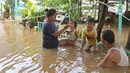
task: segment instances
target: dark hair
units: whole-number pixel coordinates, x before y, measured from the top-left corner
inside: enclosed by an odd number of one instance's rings
[[[47,11],[46,16],[48,17],[53,16],[56,12],[56,10],[54,9],[45,9],[46,13]]]
[[[92,22],[95,23],[95,19],[91,17],[90,16],[87,20],[88,22]]]
[[[72,21],[74,24],[74,28],[78,27],[77,26],[77,22],[73,20]]]
[[[111,30],[105,30],[102,32],[102,36],[103,40],[106,40],[109,44],[113,44],[115,41],[115,36],[113,31]]]
[[[9,15],[9,12],[8,11],[4,11],[4,13],[8,13]]]

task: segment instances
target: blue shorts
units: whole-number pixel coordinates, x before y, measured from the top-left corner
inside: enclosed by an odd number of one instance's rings
[[[108,48],[106,47],[100,43],[98,43],[96,47],[100,49],[104,49],[103,50]]]

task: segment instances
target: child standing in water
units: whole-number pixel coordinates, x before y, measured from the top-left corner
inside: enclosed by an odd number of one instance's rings
[[[76,43],[78,36],[76,32],[78,31],[76,31],[77,23],[74,21],[70,21],[69,25],[70,23],[70,31],[66,31],[67,33],[67,38],[63,39],[61,39],[62,43],[59,45],[63,46],[66,45],[70,45],[75,46],[76,44]]]
[[[96,40],[97,34],[95,29],[94,28],[95,20],[93,18],[89,18],[87,23],[86,28],[83,32],[83,38],[82,45],[81,49],[86,51],[87,52],[91,52],[89,51],[94,52],[96,49]],[[86,42],[86,44],[84,43]],[[86,41],[86,40],[87,40],[88,41]],[[84,45],[85,45],[85,46],[84,47]]]

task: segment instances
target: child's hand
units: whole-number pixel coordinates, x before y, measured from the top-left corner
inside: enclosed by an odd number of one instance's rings
[[[70,41],[71,40],[67,41],[70,42],[68,43],[74,46],[75,45],[74,41]]]
[[[93,47],[89,50],[93,53],[97,50],[95,49],[97,48]]]
[[[81,47],[81,50],[83,50],[83,47]]]
[[[71,41],[67,41],[69,42],[70,45],[71,43]]]

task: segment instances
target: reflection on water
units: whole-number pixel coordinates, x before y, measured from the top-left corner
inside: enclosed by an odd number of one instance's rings
[[[68,54],[66,49],[62,47],[60,47],[59,46],[58,51],[57,53],[59,57],[67,57]]]
[[[25,28],[24,28],[20,25],[13,22],[13,23],[0,24],[0,41],[1,51],[0,55],[3,55],[1,56],[0,57],[0,73],[130,73],[130,67],[126,68],[120,68],[115,67],[107,69],[95,68],[96,64],[102,59],[105,54],[104,53],[98,54],[94,54],[82,53],[79,48],[80,47],[75,47],[67,46],[62,47],[62,46],[57,49],[50,50],[44,49],[41,48],[42,38],[42,32],[34,32],[33,29]],[[5,25],[8,24],[7,26]],[[78,43],[77,45],[79,45]]]
[[[3,28],[4,30],[3,24],[0,23],[0,35],[1,37],[4,33]]]

